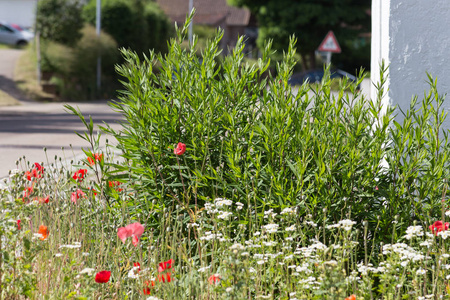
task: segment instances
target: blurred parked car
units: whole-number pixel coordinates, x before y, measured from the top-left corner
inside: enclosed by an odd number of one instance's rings
[[[292,85],[302,85],[304,81],[308,80],[309,83],[320,83],[324,75],[324,71],[325,70],[321,69],[314,70],[303,72],[293,74],[289,80],[288,83]],[[341,79],[347,77],[349,81],[356,82],[358,78],[342,70],[336,69],[334,70],[330,70],[330,79],[336,79],[334,78]]]
[[[0,43],[12,45],[23,46],[27,45],[34,37],[34,34],[28,31],[17,25],[4,22],[0,22]]]

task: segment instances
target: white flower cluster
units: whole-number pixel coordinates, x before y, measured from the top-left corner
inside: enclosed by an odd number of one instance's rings
[[[338,228],[345,229],[343,230],[349,231],[352,229],[353,225],[354,225],[357,223],[351,220],[345,219],[340,221],[336,224],[330,225],[327,226],[327,229]]]
[[[139,266],[136,266],[132,268],[128,273],[128,278],[133,279],[137,279],[139,278],[139,274],[140,268]]]
[[[278,229],[279,225],[277,224],[267,224],[269,225],[265,225],[261,227],[266,230],[267,233],[276,233]]]
[[[246,249],[247,248],[243,245],[239,243],[236,243],[232,245],[229,249],[231,250],[235,250],[242,251]]]
[[[93,275],[91,274],[96,270],[92,268],[85,268],[78,273],[80,274],[87,274],[89,276]]]
[[[224,198],[216,198],[214,201],[216,207],[220,208],[224,206],[230,206],[232,205],[232,201]]]
[[[409,240],[410,240],[415,237],[423,236],[424,234],[422,226],[409,226],[406,231],[406,235],[404,237]]]
[[[211,231],[207,231],[204,236],[200,237],[200,240],[204,240],[208,241],[221,238],[223,235],[220,233],[218,233],[216,234]]]
[[[308,226],[309,225],[313,227],[317,227],[317,224],[311,221],[307,221],[305,222]]]
[[[252,256],[257,260],[256,263],[260,265],[265,263],[266,262],[270,259],[274,259],[278,257],[279,256],[283,255],[282,251],[277,253],[272,254],[270,253],[266,253],[262,254],[260,253],[256,253]]]
[[[222,211],[217,217],[220,219],[225,220],[229,219],[229,218],[232,214],[232,212],[224,212]]]
[[[295,231],[296,229],[295,223],[294,225],[287,227],[285,230],[289,232],[290,231]]]
[[[445,240],[446,239],[450,236],[450,231],[448,230],[444,230],[446,231],[441,231],[436,234],[441,237],[441,238]]]
[[[195,223],[188,223],[187,226],[188,229],[191,228],[199,227],[199,224],[198,224],[194,222]]]
[[[200,273],[203,273],[211,268],[210,264],[209,266],[203,267],[198,269],[199,274]]]
[[[269,218],[273,218],[272,219],[276,217],[278,214],[273,211],[273,209],[270,209],[264,212],[264,217],[265,219]]]
[[[304,279],[298,281],[301,285],[303,289],[319,289],[319,287],[321,284],[321,282],[315,279],[317,278],[311,276]],[[320,278],[319,279],[320,281]]]
[[[283,215],[291,215],[295,214],[296,210],[294,207],[294,209],[289,207],[287,207],[283,209],[280,214]]]
[[[411,261],[415,262],[418,261],[422,261],[427,259],[430,257],[426,257],[411,247],[403,243],[397,243],[395,244],[387,244],[383,246],[382,252],[385,256],[386,255],[393,253],[398,254],[403,262],[400,264],[405,267],[408,263],[404,261]]]
[[[81,248],[81,243],[79,242],[74,242],[74,244],[62,245],[58,248],[60,249],[64,248],[71,249],[76,249]]]

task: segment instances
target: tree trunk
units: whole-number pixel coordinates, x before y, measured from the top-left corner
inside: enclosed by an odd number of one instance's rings
[[[310,52],[309,57],[310,62],[309,65],[310,69],[312,70],[316,68],[316,59],[315,52],[314,50]]]
[[[305,54],[301,53],[300,56],[301,54],[301,62],[303,71],[307,71],[308,70],[307,57]]]

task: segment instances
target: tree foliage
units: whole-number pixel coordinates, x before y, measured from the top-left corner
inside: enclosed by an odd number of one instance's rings
[[[39,31],[41,36],[46,39],[60,43],[65,45],[72,46],[80,39],[82,35],[81,30],[83,26],[83,21],[81,15],[82,6],[78,1],[56,0],[43,0],[38,1],[36,21],[36,30]]]
[[[274,49],[281,50],[287,49],[290,35],[295,34],[299,41],[298,50],[301,55],[305,68],[309,69],[315,67],[315,57],[314,53],[324,38],[328,31],[332,30],[342,45],[349,40],[357,40],[360,33],[365,32],[370,32],[370,16],[367,12],[371,4],[371,0],[258,0],[229,0],[230,4],[238,6],[247,6],[256,16],[260,27],[257,43],[260,48],[264,45],[264,41],[268,39],[272,39]],[[308,55],[309,61],[304,60]]]

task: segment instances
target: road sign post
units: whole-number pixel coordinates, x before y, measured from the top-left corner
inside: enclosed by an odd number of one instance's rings
[[[341,53],[341,49],[333,32],[329,31],[324,39],[320,45],[318,49],[318,51],[322,52],[326,52],[326,63],[328,66],[331,62],[331,57],[332,53]]]

